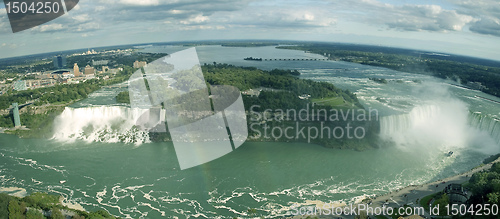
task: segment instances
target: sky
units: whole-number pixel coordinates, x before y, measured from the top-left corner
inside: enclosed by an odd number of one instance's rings
[[[0,58],[58,51],[116,45],[197,40],[256,39],[318,41],[366,44],[415,49],[464,55],[496,60],[500,60],[500,3],[496,0],[299,0],[117,0],[81,0],[75,8],[62,16],[45,24],[13,34],[3,2],[0,0]]]

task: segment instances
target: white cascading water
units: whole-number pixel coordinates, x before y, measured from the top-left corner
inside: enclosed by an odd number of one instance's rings
[[[469,124],[473,127],[483,131],[487,133],[494,139],[496,143],[500,145],[500,120],[496,118],[492,118],[491,116],[482,114],[477,112],[473,113],[470,113],[469,118]]]
[[[62,114],[55,119],[54,128],[54,139],[64,141],[74,141],[78,139],[90,142],[103,142],[114,143],[119,142],[139,144],[149,142],[149,135],[147,131],[140,130],[136,126],[137,119],[148,110],[140,109],[134,109],[118,106],[100,106],[98,107],[74,108],[66,107]]]
[[[500,138],[500,124],[491,122],[484,117],[478,116],[474,119],[470,119],[471,114],[468,109],[465,103],[457,100],[449,99],[451,100],[430,103],[414,107],[408,114],[393,115],[380,118],[380,137],[385,140],[394,142],[397,146],[405,148],[421,147],[424,149],[440,149],[444,151],[472,146],[484,151],[490,151],[497,147],[498,141],[493,140],[491,136]]]

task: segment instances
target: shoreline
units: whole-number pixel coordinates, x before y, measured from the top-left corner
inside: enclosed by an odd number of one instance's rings
[[[475,167],[468,171],[451,176],[446,178],[423,184],[417,185],[410,185],[400,189],[387,193],[383,195],[372,198],[372,203],[375,204],[380,203],[381,206],[387,199],[390,207],[392,203],[393,204],[397,204],[399,208],[399,204],[418,205],[420,203],[416,203],[416,199],[420,199],[426,196],[436,193],[437,191],[441,191],[450,184],[454,183],[461,184],[468,181],[472,176],[475,173],[489,169],[490,169],[493,164],[500,162],[500,158],[497,159],[484,165]],[[403,196],[407,194],[407,198]]]
[[[13,196],[19,198],[23,198],[29,195],[26,189],[17,187],[0,187],[0,193],[4,193],[10,196]],[[72,202],[68,200],[64,197],[63,196],[59,196],[59,203],[68,208],[75,210],[83,211],[87,212],[83,207],[82,205],[76,202]]]
[[[418,201],[427,196],[443,190],[447,186],[452,183],[461,184],[468,181],[474,173],[490,169],[493,164],[500,162],[500,157],[495,160],[481,166],[475,167],[468,171],[461,173],[442,179],[418,185],[410,185],[385,194],[369,198],[371,201],[370,207],[380,207],[384,206],[396,209],[406,204],[412,207],[420,207],[420,203]],[[338,201],[327,203],[317,200],[308,200],[301,206],[310,206],[315,203],[315,207],[323,210],[325,205],[329,206],[340,207],[348,206],[343,201],[341,205],[338,205]],[[304,215],[288,216],[285,218],[298,219],[303,219],[312,216],[320,218],[355,218],[355,215],[323,215],[313,214],[311,215]],[[351,205],[355,207],[364,202],[360,201]],[[424,216],[430,217],[426,211]]]

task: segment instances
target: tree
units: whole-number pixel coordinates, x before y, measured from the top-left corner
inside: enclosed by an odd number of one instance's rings
[[[23,212],[24,214],[24,209],[21,209],[21,206],[20,206],[18,201],[16,200],[11,200],[9,203],[8,209],[9,213],[9,219],[23,219],[24,217]]]
[[[4,216],[9,215],[9,211],[8,209],[10,201],[14,198],[4,193],[0,193],[0,216]]]
[[[447,214],[447,211],[445,206],[449,204],[449,199],[446,193],[444,193],[440,198],[434,201],[433,206],[439,206],[439,215],[444,216],[448,215]]]
[[[128,91],[123,91],[119,93],[116,97],[116,101],[119,103],[125,103],[130,104],[130,100],[129,93]]]
[[[44,217],[41,211],[40,211],[36,209],[28,209],[27,213],[26,214],[26,219],[44,219]]]
[[[62,213],[58,208],[53,208],[51,211],[51,218],[54,219],[65,219],[65,217]]]

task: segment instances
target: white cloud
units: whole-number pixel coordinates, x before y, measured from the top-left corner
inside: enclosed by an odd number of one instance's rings
[[[496,36],[500,36],[500,27],[499,23],[500,19],[500,3],[496,0],[473,0],[475,1],[467,0],[448,0],[461,8],[458,9],[461,13],[468,14],[477,18],[470,26],[469,30],[476,33]]]
[[[100,12],[105,10],[107,8],[101,5],[98,6],[96,6],[94,10],[96,12]]]
[[[475,20],[472,16],[460,14],[453,10],[445,10],[436,5],[404,5],[406,6],[394,8],[394,10],[398,10],[394,14],[395,20],[387,22],[387,25],[391,28],[414,31],[424,30],[431,31],[461,31],[465,25]]]
[[[146,6],[156,6],[160,4],[159,0],[122,0],[119,2],[128,5]]]
[[[415,4],[393,5],[373,0],[357,1],[351,0],[347,0],[349,6],[342,4],[343,7],[349,7],[353,8],[344,13],[347,16],[351,16],[350,20],[356,22],[364,22],[365,24],[378,25],[385,25],[389,28],[404,31],[425,31],[436,32],[459,31],[463,29],[467,24],[476,20],[473,16],[461,13],[455,10],[445,9],[438,5],[419,5]],[[337,8],[338,11],[347,10],[342,8]]]
[[[209,19],[209,17],[201,15],[197,15],[197,16],[190,18],[189,19],[180,21],[180,23],[186,25],[197,24],[206,23]]]
[[[214,15],[212,19],[216,22],[230,26],[237,26],[242,27],[272,29],[278,28],[285,29],[294,29],[298,31],[305,29],[315,28],[330,27],[336,24],[337,20],[331,11],[316,7],[307,7],[285,6],[280,7],[280,11],[273,8],[262,8],[259,6],[253,6],[255,7],[250,7],[236,13],[227,12]]]
[[[498,19],[490,18],[483,18],[478,21],[472,24],[470,28],[468,28],[472,31],[477,33],[491,35],[500,37],[500,22]]]
[[[52,32],[64,29],[63,25],[58,23],[52,23],[54,24],[41,25],[33,28],[33,31],[38,32]]]
[[[96,30],[100,29],[100,24],[96,22],[89,22],[87,23],[81,24],[77,26],[73,29],[76,32],[85,32],[89,31]]]
[[[90,20],[90,18],[88,14],[82,14],[78,15],[71,17],[78,22],[86,22]]]

